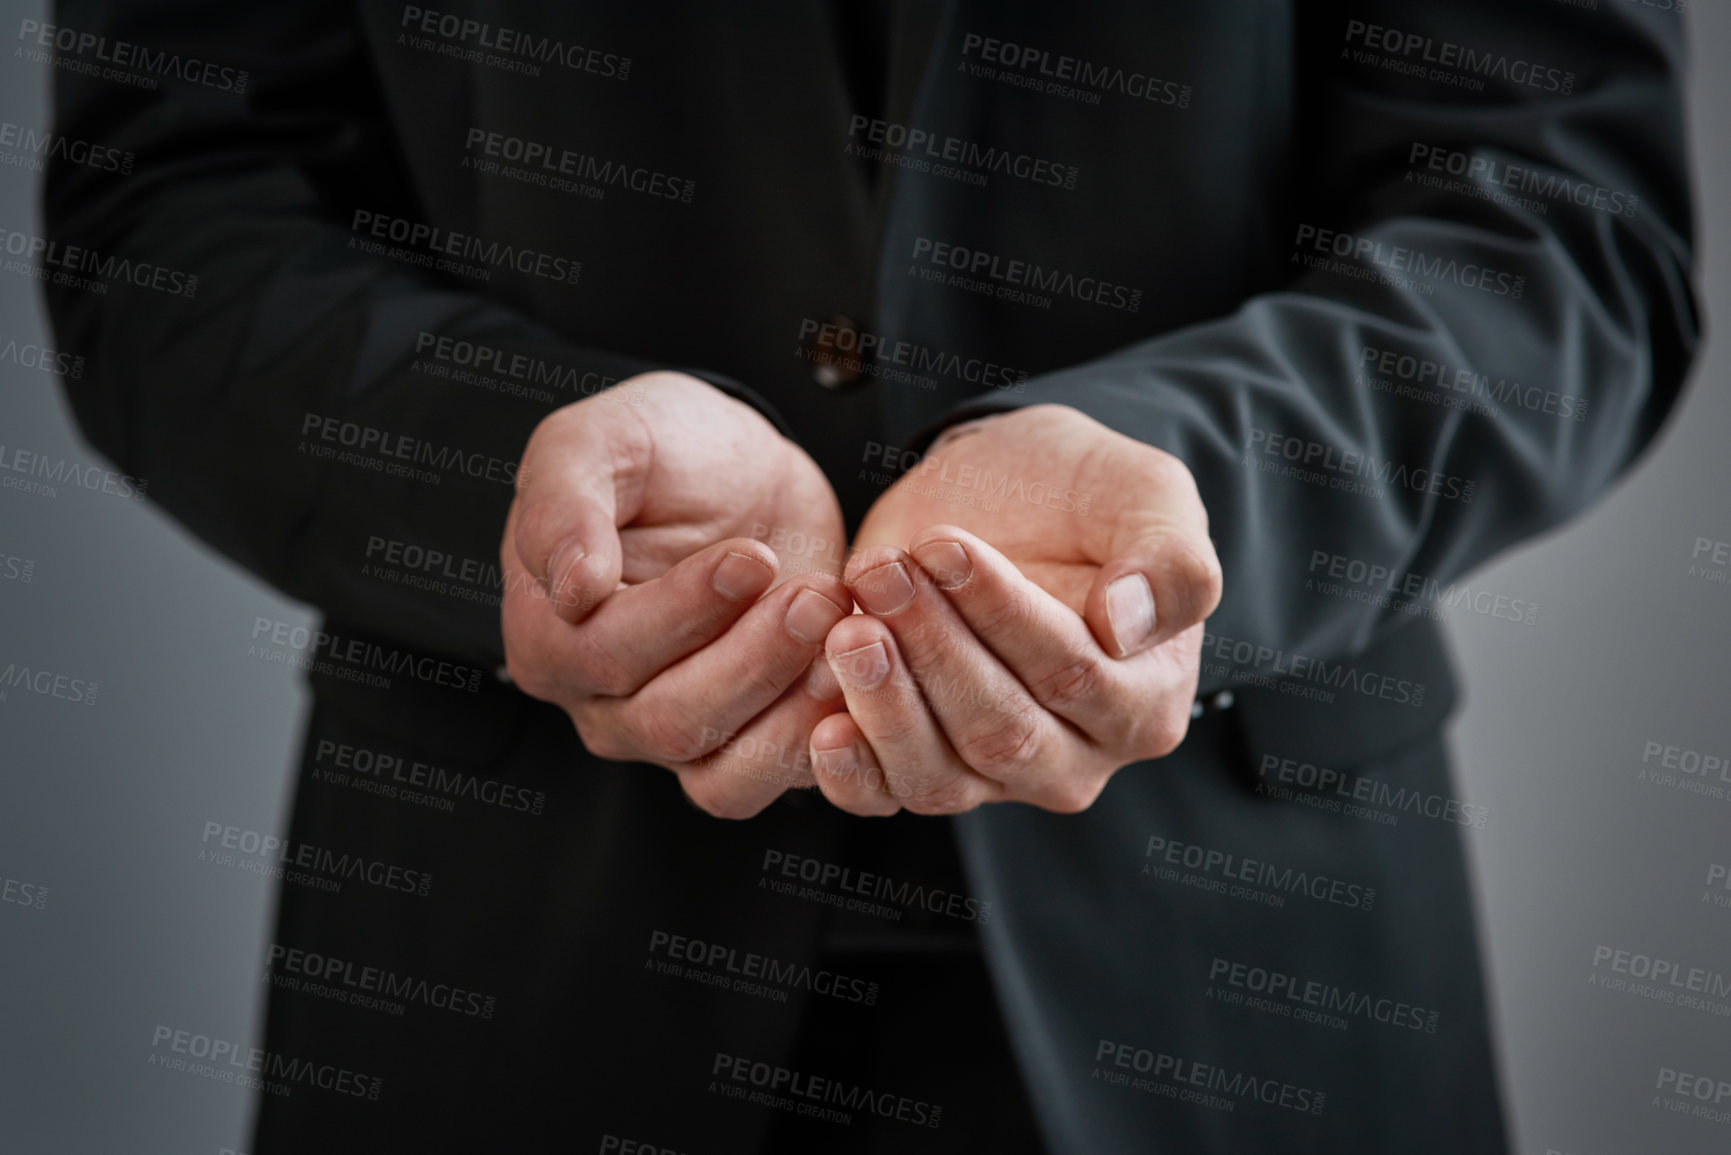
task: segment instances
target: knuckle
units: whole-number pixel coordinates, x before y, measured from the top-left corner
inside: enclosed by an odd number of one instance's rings
[[[930,702],[956,692],[955,678],[950,673],[950,663],[959,645],[965,644],[965,636],[949,627],[948,623],[919,618],[897,622],[891,630],[895,648],[907,669],[909,677],[924,699]]]
[[[769,661],[754,662],[750,669],[738,671],[730,682],[729,693],[735,701],[767,704],[777,699],[807,667],[801,655],[794,654]]]
[[[1026,599],[1016,589],[975,582],[968,587],[983,586],[978,595],[972,599],[969,611],[975,633],[983,637],[998,637],[1027,632],[1029,611]]]
[[[573,715],[573,723],[582,744],[593,756],[609,761],[632,761],[637,759],[637,752],[628,746],[611,727],[599,724],[589,716],[580,713]]]
[[[1063,714],[1086,704],[1104,692],[1107,681],[1104,655],[1096,653],[1084,653],[1073,661],[1036,680],[1029,690],[1042,706]]]
[[[921,743],[928,732],[928,727],[934,725],[927,700],[917,692],[898,695],[893,700],[879,704],[874,702],[872,709],[859,711],[853,715],[856,723],[874,748],[900,748]]]
[[[599,696],[614,698],[626,698],[638,688],[622,663],[608,655],[591,650],[586,650],[580,666],[583,683]]]
[[[755,793],[759,788],[767,786],[785,790],[809,786],[813,783],[812,767],[808,752],[764,737],[743,736],[737,732],[721,732],[709,726],[702,726],[700,734],[705,751],[690,763],[712,779],[730,781]]]
[[[1076,814],[1086,811],[1095,803],[1103,791],[1108,779],[1107,775],[1077,773],[1073,772],[1057,776],[1043,788],[1037,804],[1043,809],[1060,814]]]
[[[1223,590],[1223,571],[1217,555],[1210,542],[1185,539],[1179,542],[1174,564],[1185,593],[1185,608],[1190,611],[1192,621],[1200,620],[1210,614],[1219,603]]]
[[[968,765],[989,777],[999,780],[1006,776],[1014,776],[1030,768],[1039,753],[1043,729],[1039,715],[1041,709],[1032,702],[1025,702],[1020,707],[988,712],[970,727],[957,743],[957,752]]]
[[[1024,407],[1019,411],[1025,421],[1037,417],[1042,427],[1055,424],[1059,425],[1084,427],[1095,424],[1092,418],[1070,406],[1054,403],[1043,403]]]
[[[712,770],[692,775],[681,775],[682,787],[688,799],[702,811],[712,817],[727,820],[741,820],[753,817],[763,809],[763,803],[730,789],[727,780]]]
[[[1187,735],[1190,719],[1189,703],[1185,701],[1178,706],[1158,709],[1143,716],[1141,724],[1132,738],[1129,752],[1132,757],[1142,759],[1163,758],[1175,751]]]
[[[903,807],[913,813],[924,816],[936,816],[951,815],[971,810],[976,804],[975,791],[968,777],[962,774],[950,774],[936,784],[922,791],[916,791],[901,801]]]
[[[576,627],[573,634],[572,663],[577,682],[589,692],[599,696],[618,699],[628,698],[640,688],[633,669],[633,664],[600,623],[586,622]]]
[[[631,724],[638,747],[650,760],[662,763],[684,764],[695,760],[707,751],[708,745],[705,734],[679,713],[658,707],[638,710]]]
[[[1148,480],[1164,495],[1194,498],[1200,503],[1194,476],[1188,467],[1178,456],[1148,446],[1152,451],[1143,458]]]

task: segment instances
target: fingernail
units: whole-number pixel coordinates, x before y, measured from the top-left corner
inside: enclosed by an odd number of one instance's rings
[[[814,750],[814,760],[818,768],[826,775],[837,778],[848,778],[857,774],[860,764],[855,746],[851,742],[848,746],[830,750]]]
[[[845,612],[824,596],[810,589],[803,589],[796,595],[786,614],[784,622],[787,632],[797,640],[809,644],[821,643],[831,628],[845,616]]]
[[[837,677],[848,686],[857,690],[869,690],[877,686],[889,674],[890,662],[885,645],[881,641],[832,657],[831,663]]]
[[[1151,589],[1145,577],[1138,572],[1124,575],[1110,583],[1106,592],[1106,610],[1109,624],[1120,657],[1128,656],[1153,633],[1155,621],[1155,607]]]
[[[586,551],[580,539],[574,536],[563,540],[550,555],[545,576],[539,583],[543,592],[550,596],[555,589],[562,590],[569,582],[569,570],[586,556]]]
[[[829,701],[839,697],[842,691],[828,660],[821,656],[813,663],[804,687],[806,693],[812,698],[819,701]]]
[[[899,560],[867,571],[850,584],[858,599],[867,611],[879,615],[890,615],[906,606],[914,598],[915,589],[906,567]]]
[[[973,573],[973,565],[967,552],[959,543],[952,541],[935,541],[922,546],[914,552],[914,557],[940,588],[947,591],[957,589],[968,581]]]
[[[740,601],[757,596],[767,587],[774,577],[773,571],[757,558],[737,553],[729,553],[718,565],[712,578],[712,587],[724,597],[732,601]]]

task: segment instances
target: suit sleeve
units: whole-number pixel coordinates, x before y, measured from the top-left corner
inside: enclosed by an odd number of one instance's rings
[[[46,242],[84,269],[107,270],[105,291],[77,281],[46,285],[48,312],[61,344],[86,356],[86,374],[66,389],[77,421],[94,445],[148,485],[149,496],[210,545],[283,591],[350,625],[488,667],[500,664],[498,548],[519,455],[545,413],[629,375],[666,366],[573,344],[473,287],[363,250],[352,227],[352,205],[367,205],[421,221],[351,6],[332,2],[236,4],[209,0],[112,3],[61,1],[52,20],[103,47],[63,55],[54,73],[56,132],[124,155],[129,172],[54,162],[45,182]],[[87,57],[141,52],[157,83],[143,87],[88,74]],[[457,374],[479,349],[494,359],[473,378]],[[705,374],[717,386],[758,404],[732,381]]]
[[[1225,574],[1223,601],[1207,627],[1215,639],[1333,660],[1364,651],[1422,611],[1458,595],[1457,579],[1496,551],[1557,525],[1599,497],[1651,440],[1678,396],[1700,336],[1690,278],[1692,227],[1681,101],[1682,33],[1676,13],[1615,2],[1588,11],[1556,3],[1448,2],[1301,6],[1299,139],[1293,142],[1289,282],[1246,299],[1231,315],[1174,330],[1092,361],[1030,379],[1019,398],[976,399],[946,416],[945,424],[1029,403],[1060,402],[1182,459],[1197,479]],[[1232,679],[1204,677],[1205,691]]]

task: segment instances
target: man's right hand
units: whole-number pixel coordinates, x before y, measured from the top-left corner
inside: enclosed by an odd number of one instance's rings
[[[792,786],[811,784],[808,740],[817,721],[843,707],[841,692],[821,654],[828,629],[852,610],[852,599],[838,575],[845,553],[843,522],[835,495],[815,462],[753,409],[694,377],[654,371],[551,413],[534,431],[523,456],[501,546],[505,591],[502,614],[507,669],[522,691],[566,710],[588,750],[604,759],[653,762],[674,771],[692,802],[717,817],[749,817]],[[760,539],[769,530],[786,531],[778,540],[823,544],[799,558],[781,558]],[[782,570],[807,570],[773,588]]]

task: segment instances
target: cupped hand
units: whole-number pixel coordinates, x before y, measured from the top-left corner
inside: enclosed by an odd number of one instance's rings
[[[952,814],[994,801],[1021,801],[1066,814],[1088,808],[1118,768],[1172,752],[1186,734],[1199,670],[1203,622],[1220,600],[1221,573],[1194,480],[1176,457],[1118,434],[1066,406],[1032,406],[954,429],[878,500],[863,523],[845,571],[848,588],[864,612],[840,621],[825,640],[828,660],[843,689],[847,709],[818,720],[810,740],[818,785],[833,803],[855,814]]]
[[[776,582],[791,565],[761,540],[768,526],[800,534],[802,540],[843,541],[844,529],[837,500],[817,464],[753,409],[689,375],[656,371],[553,412],[536,428],[525,451],[500,550],[505,583],[502,621],[508,672],[524,693],[564,708],[588,750],[605,759],[651,762],[674,771],[692,802],[718,817],[756,814],[789,787],[811,783],[808,740],[815,724],[842,706],[839,690],[820,654],[829,629],[852,610],[851,596],[837,575],[800,558],[800,575]]]

